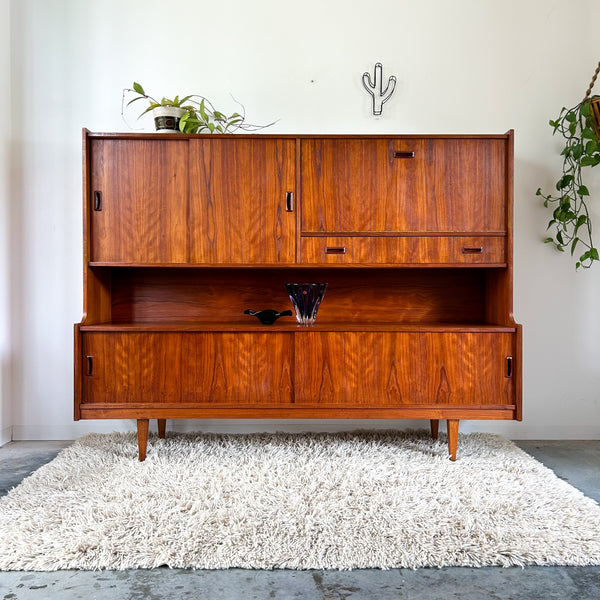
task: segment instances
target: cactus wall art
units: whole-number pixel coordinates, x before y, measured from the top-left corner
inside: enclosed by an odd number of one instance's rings
[[[373,115],[381,115],[384,103],[391,97],[395,89],[396,83],[396,76],[391,76],[388,81],[387,86],[383,90],[383,83],[382,64],[378,62],[375,64],[373,80],[369,72],[363,73],[362,79],[363,85],[367,92],[372,95],[373,101]]]

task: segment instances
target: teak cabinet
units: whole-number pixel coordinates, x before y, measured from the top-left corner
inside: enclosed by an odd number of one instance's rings
[[[84,318],[75,328],[75,419],[118,418],[137,419],[140,460],[145,459],[149,419],[158,419],[159,435],[164,436],[167,418],[405,418],[428,419],[435,438],[440,418],[448,421],[449,456],[455,460],[460,419],[521,419],[521,329],[512,316],[512,188],[513,134],[457,136],[315,136],[139,134],[101,134],[84,131]],[[290,309],[285,282],[329,282],[315,327],[299,327],[291,316],[265,326],[243,310]]]

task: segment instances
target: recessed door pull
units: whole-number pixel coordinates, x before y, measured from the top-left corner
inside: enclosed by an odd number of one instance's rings
[[[94,194],[94,211],[102,211],[102,193],[99,191],[95,191]]]
[[[415,152],[413,151],[395,151],[394,154],[394,158],[414,158],[415,156]]]
[[[326,247],[325,252],[327,254],[345,254],[346,252],[346,248],[344,247]]]
[[[513,366],[512,361],[513,363],[513,359],[511,356],[507,356],[509,357],[506,357],[506,376],[507,378],[511,378],[513,373]]]
[[[286,211],[289,212],[293,212],[294,208],[293,203],[293,192],[286,192]]]
[[[87,371],[86,375],[88,376],[92,376],[93,370],[93,356],[89,355],[86,356],[87,366]]]
[[[465,254],[481,254],[483,251],[483,247],[463,247],[462,249],[462,253]]]

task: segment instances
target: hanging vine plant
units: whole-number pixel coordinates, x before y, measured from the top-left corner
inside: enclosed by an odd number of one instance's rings
[[[554,134],[560,133],[566,142],[561,154],[563,158],[562,174],[556,184],[557,194],[544,194],[540,187],[535,194],[543,198],[545,207],[553,208],[552,218],[547,225],[553,235],[545,239],[546,243],[552,244],[560,251],[569,250],[572,256],[583,251],[576,263],[576,268],[589,268],[596,261],[600,260],[598,249],[594,245],[592,234],[592,223],[589,208],[590,191],[584,183],[582,169],[600,164],[600,96],[591,96],[591,92],[600,70],[600,61],[583,100],[571,109],[563,108],[557,119],[549,122]]]

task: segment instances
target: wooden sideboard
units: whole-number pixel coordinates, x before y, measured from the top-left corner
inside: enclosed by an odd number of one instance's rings
[[[447,419],[450,457],[455,460],[460,419],[521,419],[521,327],[512,318],[513,135],[431,135],[427,136],[103,134],[84,131],[84,317],[75,327],[75,419],[137,419],[140,461],[145,459],[149,419],[158,419],[159,435],[164,436],[166,420],[181,418],[429,419],[436,438],[440,419]],[[243,310],[292,309],[285,282],[328,282],[328,288],[314,327],[300,327],[292,316],[264,325]]]

